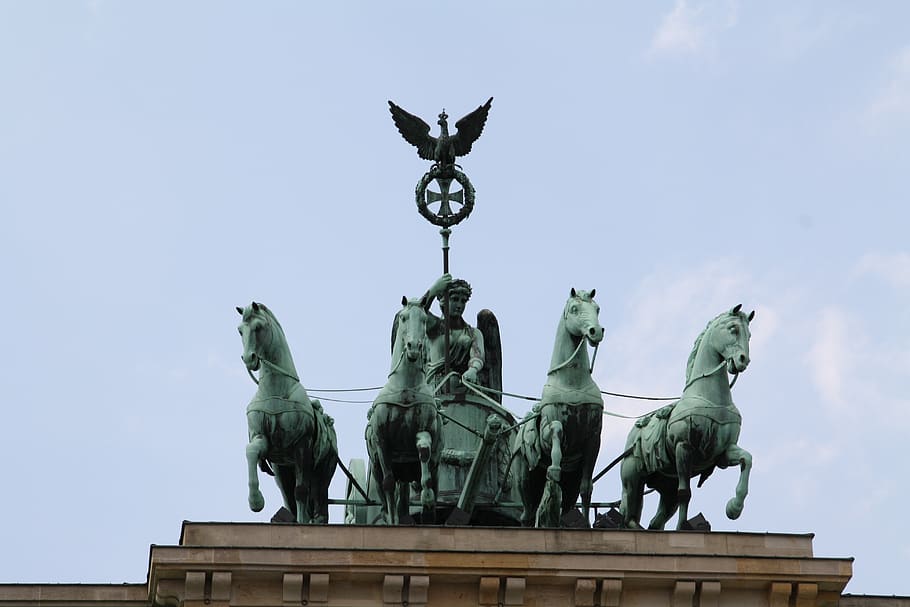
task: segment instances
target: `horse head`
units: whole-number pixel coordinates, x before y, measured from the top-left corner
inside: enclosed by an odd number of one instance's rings
[[[750,361],[749,350],[749,343],[751,335],[749,324],[754,317],[755,311],[747,314],[741,310],[742,305],[738,304],[732,309],[716,318],[708,332],[708,342],[727,363],[727,373],[732,374],[737,374],[745,371]]]
[[[600,307],[594,300],[596,290],[587,291],[583,290],[576,291],[573,287],[565,307],[563,316],[566,330],[575,337],[582,337],[588,340],[590,346],[596,346],[604,339],[604,329],[600,324],[598,318]]]
[[[243,348],[242,359],[248,371],[257,371],[260,367],[261,359],[270,360],[274,358],[272,350],[275,345],[274,333],[272,329],[272,321],[274,317],[265,305],[254,302],[244,308],[238,307],[236,308],[242,319],[238,329],[242,339]]]
[[[423,299],[409,299],[403,296],[402,301],[403,309],[397,314],[397,340],[396,349],[401,349],[399,355],[406,358],[412,363],[425,360],[427,344],[426,343],[427,313],[425,309]]]

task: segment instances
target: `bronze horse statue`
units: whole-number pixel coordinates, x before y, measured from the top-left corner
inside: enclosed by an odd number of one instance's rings
[[[408,483],[415,482],[421,487],[422,522],[432,522],[435,515],[437,473],[441,450],[441,421],[437,414],[434,392],[427,382],[425,370],[427,351],[427,313],[424,299],[409,299],[404,296],[401,309],[396,316],[392,354],[392,365],[387,382],[376,397],[369,413],[366,434],[367,449],[370,457],[372,476],[380,495],[382,516],[385,524],[396,525],[409,517],[410,492]]]
[[[622,496],[620,511],[623,527],[640,528],[644,486],[654,487],[660,495],[659,507],[649,525],[649,529],[663,529],[670,517],[679,509],[677,529],[687,528],[688,507],[691,496],[690,479],[700,473],[699,488],[716,467],[723,468],[735,465],[740,466],[740,477],[733,497],[727,502],[726,513],[731,520],[739,517],[744,505],[752,462],[752,455],[737,445],[741,427],[741,415],[733,402],[727,373],[737,375],[745,370],[749,363],[750,324],[755,312],[746,315],[739,305],[713,319],[696,340],[687,363],[685,388],[680,400],[636,422],[628,437],[626,455],[621,464]]]
[[[247,408],[249,443],[246,448],[249,477],[249,506],[256,513],[264,508],[264,499],[259,488],[257,465],[266,473],[275,477],[285,505],[298,523],[328,523],[328,488],[337,464],[337,440],[332,418],[323,413],[319,401],[310,399],[298,378],[283,329],[274,315],[265,305],[254,302],[244,308],[236,307],[242,318],[239,329],[243,344],[242,361],[259,388]],[[252,373],[258,369],[261,373],[258,381]]]
[[[559,322],[547,381],[543,389],[541,401],[527,417],[513,444],[514,461],[512,469],[518,484],[523,506],[521,521],[524,526],[553,527],[560,525],[562,516],[574,508],[580,494],[585,517],[588,521],[592,489],[592,473],[599,450],[603,410],[603,401],[599,388],[593,380],[586,344],[596,346],[602,341],[604,333],[598,319],[599,307],[594,300],[595,291],[576,291],[573,287]],[[536,415],[536,421],[528,420]]]

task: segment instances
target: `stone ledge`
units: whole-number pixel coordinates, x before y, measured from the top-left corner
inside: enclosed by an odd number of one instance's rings
[[[451,607],[525,605],[530,607],[561,605],[584,607],[644,607],[656,604],[711,607],[910,607],[907,603],[883,600],[841,602],[841,595],[852,574],[852,558],[814,558],[811,535],[487,528],[315,526],[260,524],[184,523],[180,546],[151,546],[147,585],[0,585],[0,607],[361,607],[379,605]]]
[[[333,546],[316,546],[308,548],[152,547],[150,572],[152,579],[182,578],[188,572],[207,570],[266,574],[270,571],[344,572],[350,575],[375,575],[388,572],[413,575],[458,576],[510,576],[519,572],[523,575],[562,578],[602,576],[629,579],[701,579],[810,582],[843,587],[852,574],[852,561],[848,559],[831,559],[763,556],[759,557],[717,555],[598,553],[500,552],[489,550],[482,552],[366,549],[337,544]]]
[[[148,605],[148,586],[144,584],[0,584],[0,604],[6,607],[67,604],[77,603],[82,607],[98,606],[103,607]]]
[[[762,557],[812,557],[812,535],[758,533],[686,532],[573,529],[547,529],[460,527],[388,527],[345,525],[327,525],[309,526],[255,523],[206,523],[184,522],[180,542],[182,547],[237,547],[306,548],[320,546],[343,546],[354,549],[425,550],[435,551],[580,553],[693,554]],[[495,534],[495,543],[489,540]]]
[[[257,524],[185,523],[179,546],[152,546],[150,561],[150,588],[174,607],[202,607],[185,600],[187,588],[198,586],[199,573],[231,575],[233,589],[228,607],[269,607],[275,604],[290,606],[281,589],[288,579],[297,580],[291,595],[297,597],[309,578],[327,579],[327,605],[403,604],[424,605],[570,605],[635,606],[657,604],[691,604],[694,596],[704,607],[787,605],[794,601],[803,606],[835,607],[852,573],[852,558],[814,558],[811,535],[578,530],[572,529],[322,526]]]

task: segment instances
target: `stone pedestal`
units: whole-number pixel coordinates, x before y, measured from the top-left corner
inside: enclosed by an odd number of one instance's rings
[[[184,523],[179,546],[152,546],[146,584],[88,585],[0,584],[0,607],[364,607],[368,606],[435,607],[577,606],[582,607],[809,607],[910,607],[907,597],[862,597],[840,596],[852,573],[852,559],[814,557],[811,535],[500,528],[436,527],[301,526],[289,524]]]
[[[262,607],[399,605],[405,607],[518,606],[541,606],[630,607],[668,605],[675,607],[836,606],[852,572],[852,559],[813,557],[811,535],[622,531],[562,529],[324,526],[249,524],[185,523],[179,546],[152,546],[148,589],[153,603],[170,607]]]

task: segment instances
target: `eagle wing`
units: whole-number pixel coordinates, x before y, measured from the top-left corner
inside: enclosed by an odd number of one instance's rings
[[[458,120],[455,125],[457,130],[456,134],[451,138],[455,156],[462,156],[467,154],[471,151],[472,145],[480,136],[486,122],[493,98],[491,97],[486,103],[480,106],[475,110]]]
[[[416,147],[421,158],[428,160],[435,160],[434,155],[438,139],[429,135],[430,127],[427,123],[417,116],[413,115],[389,100],[389,109],[398,130],[405,140]]]

